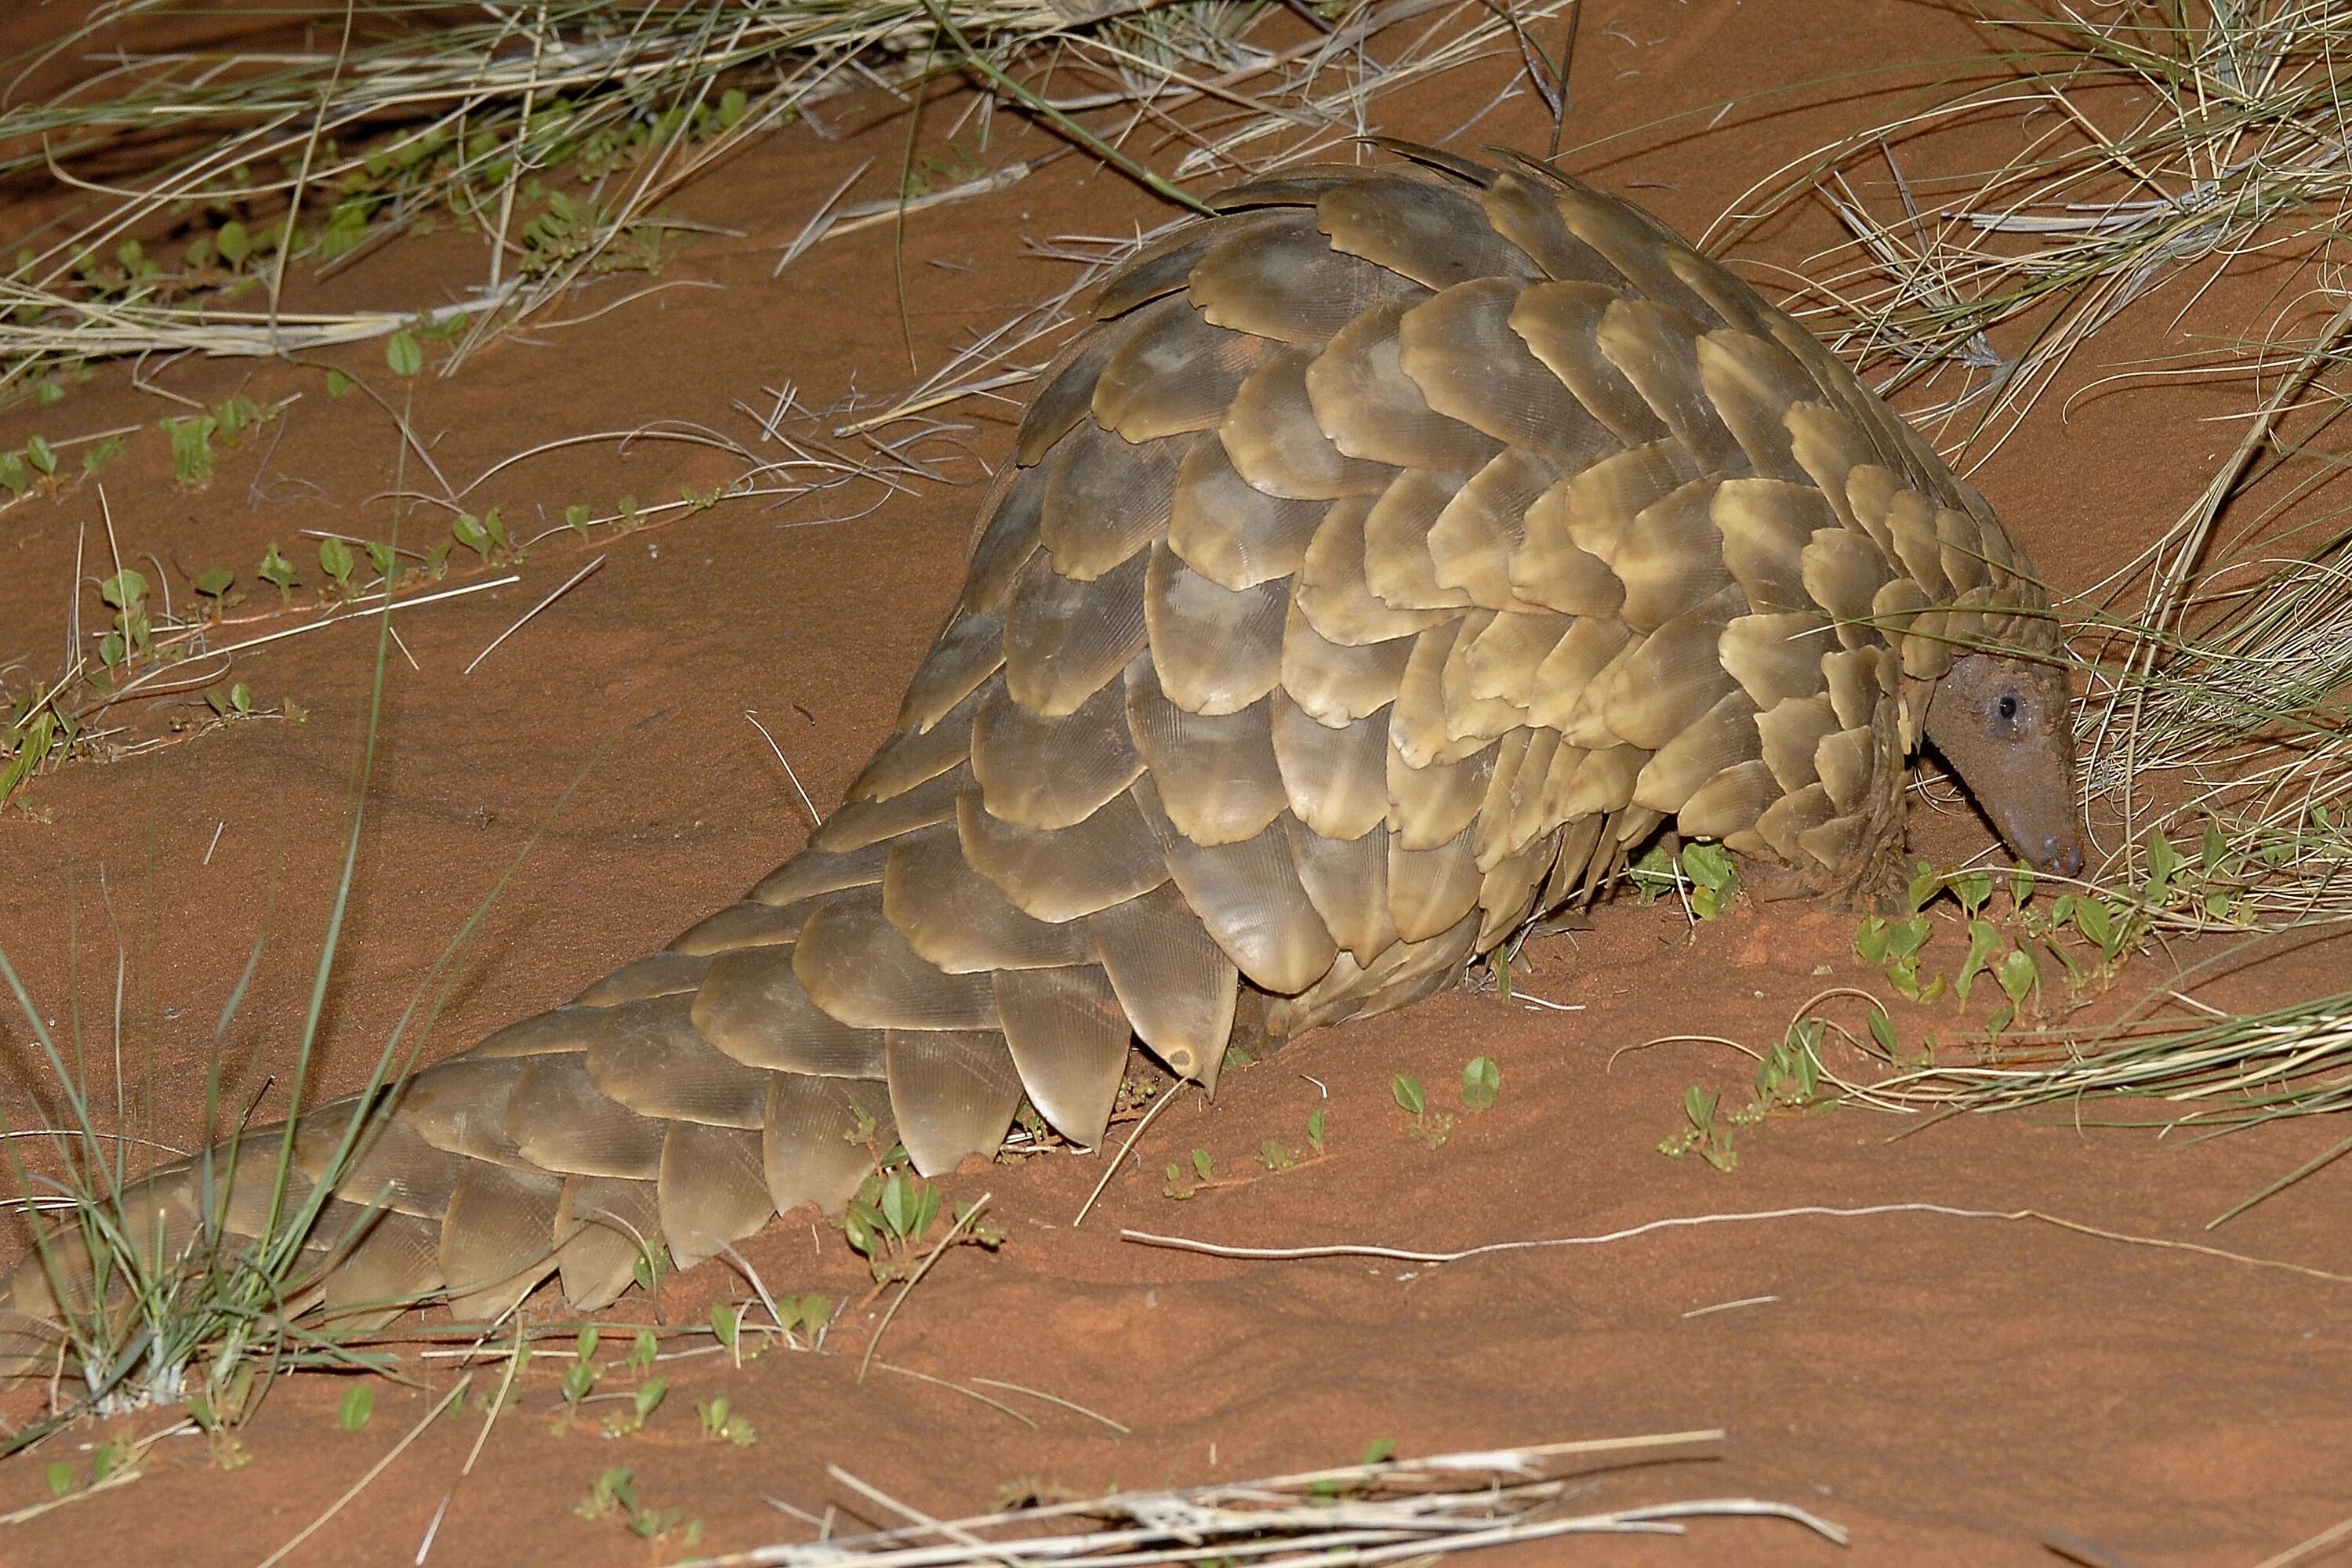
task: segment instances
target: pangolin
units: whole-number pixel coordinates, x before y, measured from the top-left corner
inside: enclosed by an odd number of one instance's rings
[[[1240,1012],[1275,1037],[1403,1006],[1446,985],[1531,919],[1590,895],[1655,834],[1717,840],[1798,889],[1866,894],[1900,850],[1906,761],[1925,736],[1950,763],[2016,854],[2042,868],[2080,868],[2071,733],[2048,595],[1985,501],[1802,327],[1640,209],[1536,163],[1402,150],[1396,163],[1298,167],[1234,187],[1108,279],[1089,324],[1041,375],[979,519],[967,579],[887,739],[805,847],[735,903],[553,1009],[505,1028],[387,1091],[320,1226],[359,1234],[323,1285],[331,1309],[444,1295],[462,1318],[495,1317],[555,1272],[572,1306],[593,1310],[624,1293],[650,1246],[689,1268],[801,1204],[837,1212],[894,1139],[927,1175],[997,1150],[1024,1098],[1070,1142],[1098,1144],[1137,1040],[1174,1073],[1212,1087]],[[209,1177],[186,1165],[151,1177],[131,1203],[135,1226],[196,1237],[207,1189],[227,1234],[251,1234],[267,1212],[279,1136],[258,1131]],[[357,1103],[345,1100],[301,1119],[296,1188],[320,1177]],[[55,1276],[29,1258],[13,1279],[14,1309],[47,1320]]]

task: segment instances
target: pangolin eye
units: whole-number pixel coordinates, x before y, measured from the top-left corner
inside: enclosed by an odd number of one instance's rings
[[[2015,722],[2021,715],[2021,706],[2020,699],[2013,693],[2004,693],[1995,703],[1995,716],[2006,722]]]

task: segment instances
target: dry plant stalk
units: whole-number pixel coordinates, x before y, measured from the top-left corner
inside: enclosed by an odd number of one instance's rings
[[[1358,1465],[1249,1481],[1101,1498],[947,1521],[934,1520],[835,1467],[829,1473],[861,1498],[913,1522],[897,1529],[803,1543],[773,1545],[699,1561],[693,1568],[741,1568],[858,1563],[879,1568],[960,1568],[964,1565],[1075,1562],[1128,1568],[1230,1563],[1363,1564],[1412,1561],[1568,1535],[1684,1533],[1683,1521],[1705,1518],[1784,1519],[1843,1546],[1845,1531],[1792,1505],[1744,1498],[1691,1500],[1561,1517],[1557,1506],[1583,1489],[1575,1476],[1558,1474],[1562,1460],[1681,1457],[1723,1439],[1721,1431],[1696,1431],[1433,1456],[1414,1460],[1371,1459]]]
[[[383,1],[322,10],[299,46],[264,30],[289,26],[285,16],[236,18],[218,43],[137,56],[108,48],[119,29],[191,12],[188,0],[124,0],[24,62],[16,79],[81,52],[112,62],[54,98],[0,111],[0,174],[44,172],[92,201],[26,246],[0,286],[0,396],[25,394],[53,370],[138,353],[279,355],[425,326],[462,336],[450,364],[595,273],[657,267],[666,234],[696,226],[661,216],[662,202],[763,131],[805,117],[823,134],[817,106],[849,89],[871,86],[912,104],[933,79],[964,75],[985,88],[982,120],[1000,105],[1037,119],[1182,205],[1194,200],[1175,181],[1245,170],[1340,142],[1361,131],[1372,94],[1502,52],[1519,52],[1530,23],[1560,13],[1572,0],[1491,8],[1457,0],[1361,0],[1336,10],[1299,9],[1322,30],[1286,48],[1247,41],[1267,6],[1244,0],[1119,0],[1079,6],[1042,0],[688,0],[625,11],[591,0],[492,10],[484,19],[455,21]],[[488,237],[488,269],[473,298],[452,307],[403,300],[361,312],[290,311],[282,300],[293,259],[328,271],[436,216],[451,217]],[[1187,146],[1171,176],[1122,149],[1146,120]],[[166,267],[164,243],[188,250]]]

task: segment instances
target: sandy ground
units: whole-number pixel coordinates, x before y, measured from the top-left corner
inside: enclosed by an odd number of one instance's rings
[[[1351,1461],[1377,1438],[1416,1451],[1722,1426],[1712,1458],[1595,1475],[1595,1506],[1704,1494],[1780,1498],[1851,1529],[1847,1552],[1775,1521],[1699,1524],[1688,1540],[1551,1543],[1520,1562],[2040,1563],[2061,1531],[2134,1565],[2252,1563],[2347,1515],[2346,1280],[2019,1221],[1905,1213],[1750,1219],[1431,1268],[1357,1260],[1225,1262],[1121,1242],[1122,1226],[1267,1247],[1356,1240],[1428,1249],[1612,1232],[1664,1217],[1909,1204],[2020,1211],[2352,1274],[2340,1169],[2304,1184],[2210,1237],[2202,1223],[2340,1136],[2305,1123],[2200,1144],[2030,1115],[1916,1126],[1850,1110],[1744,1131],[1736,1172],[1660,1157],[1689,1084],[1742,1085],[1746,1058],[1667,1034],[1768,1042],[1816,991],[1876,979],[1851,955],[1851,914],[1748,903],[1706,927],[1627,900],[1523,955],[1520,985],[1574,1012],[1465,994],[1307,1039],[1160,1119],[1081,1228],[1071,1222],[1101,1165],[1059,1153],[959,1174],[955,1194],[991,1194],[1005,1247],[947,1256],[893,1322],[882,1360],[938,1379],[999,1378],[1087,1405],[1132,1430],[997,1390],[1020,1414],[835,1352],[675,1362],[667,1407],[634,1438],[552,1431],[557,1374],[537,1371],[452,1499],[478,1417],[438,1422],[289,1562],[407,1563],[445,1500],[432,1563],[623,1563],[687,1555],[571,1513],[600,1470],[628,1464],[644,1501],[701,1521],[705,1551],[811,1534],[769,1499],[813,1512],[854,1502],[833,1465],[933,1513],[974,1510],[1016,1490],[1157,1487]],[[918,448],[942,478],[721,506],[633,535],[548,539],[507,586],[402,614],[317,1088],[353,1089],[419,981],[534,832],[540,841],[489,911],[426,1051],[445,1055],[667,940],[790,854],[810,825],[753,712],[822,809],[864,762],[959,583],[974,484],[1008,449],[1013,407],[965,402]],[[129,955],[119,1049],[125,1096],[166,1144],[194,1139],[215,1050],[235,1099],[278,1115],[358,771],[374,637],[362,622],[291,638],[237,660],[261,708],[307,712],[209,727],[193,693],[121,713],[122,740],[173,743],[43,778],[0,826],[0,941],[61,1027],[79,1018],[101,1097],[114,1092],[116,952]],[[771,281],[775,257],[834,186],[871,158],[851,200],[888,192],[906,132],[873,101],[836,116],[849,134],[769,136],[672,205],[712,226],[661,272],[599,282],[551,322],[414,385],[414,426],[453,486],[542,442],[658,425],[714,429],[769,457],[757,420],[789,382],[810,408],[910,384],[964,341],[1068,282],[1069,264],[1025,254],[1024,241],[1163,221],[1148,197],[1075,156],[997,195],[908,220],[903,325],[887,224],[816,247]],[[1706,127],[1719,99],[1969,48],[1968,24],[1940,7],[1802,0],[1615,0],[1585,17],[1567,164],[1697,232],[1754,178],[1891,102],[1847,84],[1766,98]],[[294,399],[194,493],[175,489],[156,418],[175,411],[113,366],[54,406],[0,414],[0,445],[143,424],[103,488],[120,554],[184,600],[196,573],[230,564],[273,611],[251,568],[270,541],[315,579],[313,528],[383,534],[398,453],[392,420],[363,395],[330,399],[322,365],[340,363],[395,403],[408,393],[369,345],[300,364],[181,360],[146,376],[184,398]],[[356,1434],[335,1423],[336,1380],[287,1384],[243,1434],[251,1463],[224,1471],[195,1440],[170,1439],[134,1484],[0,1531],[0,1562],[253,1563],[318,1516],[452,1386],[449,1363],[423,1361]],[[2165,525],[2205,480],[2236,394],[2176,384],[2116,387],[2032,421],[1974,476],[2055,583],[2079,587]],[[47,670],[64,646],[79,550],[86,621],[106,538],[97,485],[0,511],[0,657]],[[517,524],[723,482],[740,466],[710,447],[611,441],[563,447],[504,468],[467,496]],[[451,297],[478,272],[478,241],[449,232],[389,248],[311,294],[330,305]],[[835,1234],[795,1215],[744,1247],[774,1289],[860,1300],[869,1281]],[[1501,1064],[1502,1097],[1433,1149],[1409,1136],[1389,1075],[1445,1087],[1479,1054]],[[1328,1154],[1277,1174],[1172,1200],[1160,1173],[1197,1148],[1238,1175],[1269,1137],[1297,1147],[1321,1108]],[[1380,129],[1439,141],[1502,85],[1501,62],[1381,104]],[[2313,949],[2207,993],[2226,1006],[2315,991],[2344,958]],[[0,1509],[39,1500],[49,1458],[169,1419],[151,1411],[0,1467]],[[2104,338],[2066,384],[2185,340],[2159,310]],[[691,1322],[740,1284],[706,1266],[627,1310]],[[41,1073],[16,1019],[0,1023],[11,1124],[39,1114]],[[1759,236],[1738,258],[1766,281],[1826,236],[1799,222]],[[1522,95],[1457,139],[1539,148],[1549,128]],[[720,1394],[758,1429],[744,1449],[698,1440],[690,1403]],[[1983,840],[1971,816],[1921,815],[1914,843],[1948,861]],[[592,559],[603,567],[466,675],[483,647]],[[213,1026],[257,935],[263,961],[224,1040]],[[1894,1010],[1905,1032],[1966,1027],[1949,1001]],[[990,166],[1052,150],[1000,118]],[[862,1349],[872,1310],[836,1329],[832,1348]]]

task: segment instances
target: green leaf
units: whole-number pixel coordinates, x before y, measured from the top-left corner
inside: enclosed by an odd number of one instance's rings
[[[2116,935],[2113,912],[2105,900],[2089,895],[2075,898],[2073,914],[2078,931],[2105,952],[2112,952]]]
[[[1686,1118],[1694,1131],[1703,1133],[1712,1131],[1720,1094],[1699,1086],[1693,1086],[1686,1090],[1684,1105]]]
[[[459,513],[452,522],[451,532],[455,540],[486,559],[493,547],[493,540],[480,520],[469,513]]]
[[[721,127],[730,129],[741,120],[748,110],[748,95],[741,88],[730,88],[722,93],[718,109],[718,121]]]
[[[217,566],[198,575],[194,585],[197,594],[217,599],[224,595],[235,583],[236,575],[233,570]]]
[[[1943,876],[1923,860],[1906,887],[1906,901],[1909,910],[1915,914],[1930,902],[1943,886]]]
[[[740,1331],[740,1323],[737,1312],[731,1305],[722,1303],[712,1307],[709,1321],[714,1336],[722,1347],[731,1354],[735,1350]]]
[[[640,1330],[635,1337],[626,1363],[632,1371],[641,1373],[650,1369],[658,1355],[658,1341],[650,1330]]]
[[[1874,1006],[1868,1016],[1868,1030],[1874,1041],[1890,1059],[1899,1056],[1897,1034],[1891,1021],[1883,1009]]]
[[[590,1362],[598,1348],[600,1338],[598,1331],[593,1324],[584,1326],[579,1332],[576,1342],[577,1358],[583,1363]]]
[[[591,509],[584,504],[574,503],[565,508],[564,523],[583,538],[587,533],[591,518]]]
[[[634,1404],[635,1415],[641,1422],[651,1415],[659,1406],[667,1394],[667,1380],[660,1378],[650,1378],[636,1392]]]
[[[387,542],[371,541],[366,542],[365,549],[372,565],[378,574],[389,585],[394,578],[397,563],[394,548]]]
[[[20,454],[12,453],[0,453],[0,482],[16,494],[20,496],[29,491],[35,482]]]
[[[355,384],[354,379],[347,373],[340,369],[330,368],[327,376],[327,392],[331,398],[339,399],[347,395]]]
[[[1417,1117],[1425,1113],[1426,1104],[1424,1091],[1411,1075],[1398,1074],[1393,1077],[1391,1083],[1391,1093],[1396,1103],[1407,1113]]]
[[[1383,1463],[1392,1458],[1397,1449],[1397,1442],[1391,1438],[1380,1438],[1372,1441],[1367,1446],[1360,1463],[1366,1467]]]
[[[1691,883],[1690,902],[1692,914],[1700,921],[1713,920],[1726,911],[1737,898],[1738,889],[1736,864],[1729,851],[1717,843],[1696,842],[1685,845],[1678,860],[1683,871]]]
[[[2164,902],[2174,877],[2187,863],[2185,858],[2162,833],[2151,830],[2145,847],[2151,874],[2145,893],[2146,901],[2152,906],[2159,906]]]
[[[374,1394],[372,1386],[363,1382],[350,1388],[338,1405],[338,1421],[342,1429],[348,1432],[359,1432],[370,1423],[374,1408]]]
[[[123,568],[113,576],[100,582],[99,588],[101,599],[108,606],[125,611],[135,610],[143,600],[149,590],[149,585],[143,575],[132,569]]]
[[[1309,1145],[1319,1157],[1324,1152],[1324,1142],[1327,1125],[1327,1113],[1325,1109],[1319,1107],[1309,1114],[1307,1122],[1307,1135]]]
[[[279,551],[278,544],[273,541],[267,547],[264,557],[257,569],[257,574],[278,588],[282,594],[288,594],[299,581],[294,570]]]
[[[1859,923],[1853,950],[1864,961],[1874,965],[1881,964],[1885,961],[1891,923],[1882,917],[1867,916]]]
[[[386,345],[385,355],[388,366],[397,376],[409,377],[417,374],[423,369],[424,358],[421,343],[414,331],[404,329],[391,334]]]
[[[176,484],[185,489],[198,489],[208,483],[215,471],[217,458],[210,440],[219,426],[216,416],[207,414],[164,418],[159,423],[170,440]]]
[[[1988,872],[1979,869],[1964,872],[1953,879],[1952,889],[1967,915],[1973,917],[1990,898],[1993,889],[1992,878]]]
[[[2035,875],[2031,868],[2021,862],[2012,868],[2009,875],[2009,892],[2014,907],[2021,911],[2032,899],[2037,884]]]
[[[1997,973],[2001,988],[2014,1006],[2021,1006],[2039,985],[2039,971],[2030,956],[2021,949],[2012,949],[2000,962]]]
[[[878,1210],[887,1230],[895,1238],[906,1239],[912,1232],[916,1205],[916,1196],[903,1174],[894,1173],[884,1184],[878,1205]]]
[[[1914,956],[1923,948],[1932,934],[1932,923],[1926,915],[1915,915],[1906,921],[1891,923],[1887,935],[1886,953],[1890,960],[1899,960]]]
[[[355,564],[355,558],[348,544],[341,538],[330,536],[320,541],[318,554],[322,570],[338,584],[347,584]]]
[[[46,1484],[53,1496],[63,1497],[74,1489],[75,1479],[73,1468],[69,1461],[61,1459],[50,1462],[46,1468],[45,1474]]]
[[[215,249],[233,268],[241,265],[253,251],[252,238],[245,225],[232,218],[221,227],[214,237]]]
[[[26,450],[26,459],[45,476],[55,475],[58,460],[55,451],[44,438],[37,435],[28,438]]]
[[[1683,869],[1691,881],[1700,887],[1720,889],[1732,885],[1737,878],[1731,854],[1718,843],[1694,842],[1685,846],[1680,859]]]
[[[1969,944],[1967,956],[1953,982],[1953,990],[1964,1003],[1968,998],[1976,974],[1986,967],[1986,961],[2000,942],[1999,932],[1990,921],[1979,919],[1969,921]]]
[[[1203,1183],[1213,1179],[1213,1159],[1208,1150],[1197,1148],[1192,1151],[1191,1163],[1197,1178]]]
[[[1496,1101],[1501,1076],[1498,1066],[1492,1058],[1483,1056],[1474,1059],[1465,1066],[1462,1077],[1462,1096],[1465,1106],[1471,1110],[1489,1110]]]

